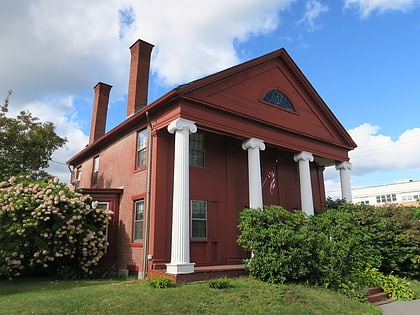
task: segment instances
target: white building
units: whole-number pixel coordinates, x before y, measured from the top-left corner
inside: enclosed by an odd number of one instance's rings
[[[356,188],[352,189],[352,203],[357,204],[382,205],[391,203],[395,204],[412,205],[420,205],[420,180],[407,180],[405,181],[399,181],[393,184],[382,185],[362,188]]]

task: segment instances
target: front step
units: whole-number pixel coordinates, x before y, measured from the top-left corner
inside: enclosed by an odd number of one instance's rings
[[[372,304],[377,305],[377,306],[389,303],[393,301],[394,300],[390,299],[388,293],[384,292],[381,288],[377,287],[373,287],[368,289],[367,301]]]

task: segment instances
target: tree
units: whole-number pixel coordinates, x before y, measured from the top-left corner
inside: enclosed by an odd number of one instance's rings
[[[51,158],[52,153],[66,143],[68,139],[59,137],[55,132],[55,125],[51,122],[41,122],[38,117],[33,117],[31,113],[27,111],[22,111],[15,117],[10,117],[6,116],[12,91],[8,91],[4,103],[0,108],[0,180],[8,179],[11,176],[30,171],[36,171],[48,167],[48,162]]]

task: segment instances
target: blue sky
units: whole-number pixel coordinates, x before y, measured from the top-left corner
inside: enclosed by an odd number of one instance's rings
[[[59,134],[69,139],[67,146],[55,153],[49,171],[67,182],[69,174],[64,162],[87,144],[92,106],[94,85],[100,81],[112,84],[107,130],[124,120],[128,78],[129,46],[139,38],[154,44],[149,101],[155,99],[178,85],[284,47],[359,146],[351,154],[353,187],[387,184],[404,179],[420,180],[420,57],[420,0],[264,0],[196,0],[158,0],[154,1],[138,0],[75,0],[68,2],[49,0],[18,1],[0,1],[0,16],[3,25],[0,31],[2,46],[0,53],[0,91],[5,96],[8,89],[14,89],[11,105],[11,112],[28,109],[43,120],[54,121]],[[338,198],[339,190],[338,171],[327,168],[325,173],[327,194]]]

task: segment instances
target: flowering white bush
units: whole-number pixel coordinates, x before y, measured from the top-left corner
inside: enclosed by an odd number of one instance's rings
[[[107,243],[105,232],[107,225],[111,218],[112,211],[97,208],[97,203],[93,201],[91,197],[75,191],[73,186],[58,183],[58,179],[52,179],[45,181],[33,181],[30,176],[11,177],[8,181],[0,182],[0,277],[17,277],[25,273],[34,272],[41,270],[55,273],[62,268],[73,271],[86,276],[90,275],[104,253]]]

